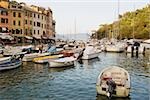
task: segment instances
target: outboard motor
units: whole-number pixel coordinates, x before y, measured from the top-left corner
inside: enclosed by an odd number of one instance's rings
[[[108,79],[106,83],[108,85],[107,94],[108,98],[111,99],[112,95],[115,90],[116,86],[116,84],[112,79]]]

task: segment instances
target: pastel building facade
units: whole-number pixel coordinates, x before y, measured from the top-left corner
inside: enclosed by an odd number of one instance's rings
[[[10,20],[9,19],[9,15],[8,4],[9,6],[8,0],[0,0],[0,33],[8,33],[10,28],[9,26]]]
[[[20,5],[21,4],[14,1],[11,1],[9,5],[9,11],[10,17],[9,15],[10,22],[9,26],[10,24],[10,31],[12,35],[18,37],[22,37],[24,34],[24,11],[23,7]]]
[[[32,37],[38,39],[47,38],[53,38],[55,35],[55,23],[56,23],[53,19],[53,14],[51,9],[50,8],[46,9],[45,8],[33,5],[30,6],[23,2],[19,3],[15,1],[4,0],[0,0],[0,31],[5,30],[7,30],[12,36],[17,37],[25,37],[27,36]]]

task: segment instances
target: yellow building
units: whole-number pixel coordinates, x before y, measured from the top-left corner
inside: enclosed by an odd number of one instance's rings
[[[24,3],[23,5],[22,3],[22,5],[24,9],[24,20],[23,18],[24,22],[24,36],[32,36],[33,34],[32,35],[33,23],[33,14],[32,16],[33,10],[31,8]]]
[[[23,35],[24,31],[24,10],[22,6],[20,5],[22,4],[20,4],[15,1],[11,1],[9,6],[10,20],[11,18],[10,26],[12,35],[18,37],[23,37],[24,33]]]

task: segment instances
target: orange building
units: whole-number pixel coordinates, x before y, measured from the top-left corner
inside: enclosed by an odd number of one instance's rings
[[[0,0],[0,33],[8,33],[10,28],[9,25],[9,20],[10,22],[9,17],[9,9],[8,11],[9,0]]]
[[[9,31],[9,18],[8,15],[9,17],[8,13],[8,9],[6,9],[2,7],[0,7],[0,33],[8,33]]]

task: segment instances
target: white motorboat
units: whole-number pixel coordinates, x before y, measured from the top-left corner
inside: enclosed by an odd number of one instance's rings
[[[72,56],[70,57],[66,57],[53,60],[50,60],[49,62],[50,66],[48,67],[55,68],[64,67],[73,66],[74,65],[74,61],[75,61],[78,59]]]
[[[130,86],[130,76],[128,72],[124,69],[116,66],[113,66],[106,68],[103,70],[102,70],[97,79],[96,88],[98,94],[105,95],[111,97],[109,96],[122,97],[127,97],[129,96]],[[112,82],[111,83],[111,84],[108,83]]]
[[[98,57],[100,52],[102,51],[98,50],[92,46],[86,46],[86,47],[83,53],[82,59],[89,60],[87,59],[92,59]]]
[[[14,59],[9,62],[4,63],[0,64],[0,71],[5,70],[13,69],[18,67],[22,65],[22,61],[18,59]]]
[[[105,48],[106,53],[107,52],[111,52],[120,53],[125,51],[126,45],[125,43],[117,42],[113,44],[107,44]]]
[[[35,58],[39,57],[46,56],[50,55],[52,53],[45,52],[47,53],[37,53],[25,54],[22,60],[23,61],[31,61]]]
[[[3,56],[7,56],[7,57],[15,55],[26,54],[28,52],[22,52],[22,50],[23,48],[19,46],[15,47],[11,46],[5,46],[5,49],[3,51]]]
[[[4,57],[0,58],[0,64],[10,62],[12,58],[13,57]]]

